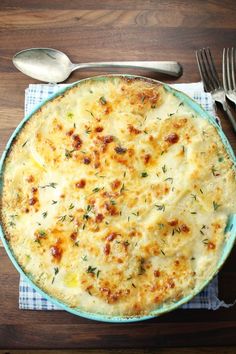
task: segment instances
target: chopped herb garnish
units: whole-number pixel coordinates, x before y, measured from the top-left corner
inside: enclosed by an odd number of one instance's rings
[[[99,192],[101,190],[99,189],[101,188],[97,187],[93,189],[92,192],[95,193]]]
[[[213,207],[215,211],[222,205],[218,204],[214,201],[213,202]]]
[[[27,140],[22,144],[22,148],[23,147],[27,144],[28,140]]]
[[[139,212],[135,212],[137,213],[133,213],[131,214],[138,217],[139,216]]]
[[[136,287],[134,283],[133,282],[132,285],[135,289]]]
[[[172,185],[173,183],[173,178],[169,177],[164,180],[165,181],[170,181]]]
[[[73,244],[78,247],[79,247],[79,241],[77,241]]]
[[[46,187],[56,188],[57,184],[58,183],[52,182],[47,185],[41,186],[39,187],[41,188],[48,188]]]
[[[160,205],[155,204],[155,206],[157,209],[158,210],[162,211],[161,210],[164,212],[165,210],[165,205],[164,204]]]
[[[121,189],[120,188],[120,193],[121,193],[125,190],[125,186],[123,182]]]
[[[200,232],[202,235],[205,235],[203,231],[201,229]]]
[[[105,105],[107,102],[105,98],[104,97],[103,95],[102,98],[101,96],[99,100],[102,105]]]
[[[184,105],[184,102],[180,102],[179,107]]]
[[[191,197],[196,201],[197,200],[197,196],[195,194],[191,194]]]
[[[47,211],[42,213],[43,218],[46,218],[48,213]]]
[[[141,174],[141,178],[142,177],[144,178],[148,176],[148,173],[146,172],[142,172]]]
[[[95,272],[97,268],[98,267],[95,267],[89,266],[86,271],[86,272],[91,274],[95,274]]]
[[[161,120],[161,118],[160,117],[156,117],[156,119]]]
[[[83,262],[84,261],[88,261],[87,255],[86,255],[82,257]]]
[[[71,119],[73,118],[74,114],[72,112],[68,112],[67,115],[68,118]]]
[[[7,224],[11,227],[15,227],[17,225],[12,221],[11,221]]]
[[[101,271],[99,270],[98,270],[96,275],[97,277],[98,278]]]
[[[191,260],[195,260],[195,257],[191,257]]]
[[[126,176],[126,170],[123,175],[125,178]]]
[[[57,201],[53,200],[52,201],[52,205],[57,204]]]
[[[39,237],[44,238],[46,237],[46,232],[43,230],[39,230],[38,233]]]
[[[116,201],[114,200],[110,200],[110,202],[112,205],[116,205]]]
[[[219,176],[219,173],[217,169],[216,169],[213,165],[211,169],[213,176]]]
[[[194,215],[198,213],[194,211],[193,212],[189,212]]]
[[[166,165],[163,165],[162,168],[163,173],[166,173],[167,171]]]
[[[205,238],[207,239],[205,239],[201,241],[205,244],[208,244],[209,243],[209,239]]]
[[[141,258],[140,262],[138,275],[141,275],[145,273],[144,262],[145,264],[145,259],[143,258]]]
[[[56,267],[54,269],[54,274],[57,275],[59,271],[59,269],[60,268]]]
[[[169,113],[168,116],[170,117],[174,115],[175,113],[176,112],[172,113]]]
[[[70,222],[73,222],[75,217],[72,215],[68,215]]]
[[[85,132],[87,133],[85,134],[90,134],[91,132],[90,128],[89,130],[88,128]]]
[[[72,154],[75,150],[74,149],[72,150],[65,149],[65,157],[68,159],[72,157]]]
[[[88,110],[85,110],[90,113],[93,118],[94,116],[92,112]]]
[[[69,211],[70,210],[74,208],[74,205],[71,203],[69,207]]]
[[[162,230],[164,228],[164,224],[163,223],[159,223],[158,225],[160,230]]]
[[[202,188],[201,190],[200,188],[200,192],[203,194]]]
[[[165,254],[163,250],[161,250],[161,252],[165,257]]]
[[[148,133],[145,129],[144,132],[145,134],[149,134]]]
[[[222,156],[221,155],[218,159],[219,163],[220,162],[224,161],[224,157]]]
[[[62,222],[64,222],[66,219],[67,215],[63,215],[63,216],[58,217],[58,220]]]

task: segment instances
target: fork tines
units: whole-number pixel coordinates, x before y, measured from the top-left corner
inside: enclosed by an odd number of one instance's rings
[[[198,66],[202,81],[203,82],[205,91],[213,91],[221,87],[220,81],[218,75],[216,71],[215,65],[209,48],[204,48],[197,51],[196,50],[196,55]]]
[[[223,77],[223,84],[225,91],[230,91],[235,90],[236,86],[235,81],[235,48],[233,47],[231,48],[224,48],[223,53],[223,61],[222,65]]]

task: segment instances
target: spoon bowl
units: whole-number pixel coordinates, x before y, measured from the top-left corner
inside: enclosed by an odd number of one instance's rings
[[[22,50],[14,55],[13,59],[13,63],[15,67],[23,73],[37,80],[55,83],[65,81],[70,75],[73,69],[73,65],[70,60],[66,54],[57,50],[48,48],[33,48],[31,49]]]
[[[57,83],[65,81],[70,76],[71,72],[77,69],[92,68],[119,67],[126,67],[147,69],[172,76],[177,77],[181,76],[183,71],[180,64],[174,61],[142,61],[100,62],[82,63],[76,64],[72,63],[66,54],[58,50],[50,48],[32,48],[23,50],[15,54],[13,58],[13,63],[18,70],[31,77],[38,80],[53,83]]]

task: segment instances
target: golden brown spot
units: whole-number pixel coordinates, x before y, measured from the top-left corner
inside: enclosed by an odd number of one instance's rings
[[[112,205],[106,202],[105,205],[106,210],[108,211],[111,216],[114,216],[119,214],[119,213],[114,205]]]
[[[56,124],[57,129],[61,131],[63,129],[62,125],[58,123],[57,126]]]
[[[109,234],[106,239],[106,240],[110,242],[114,240],[117,236],[117,233],[113,232],[114,233]]]
[[[96,223],[101,223],[103,221],[104,217],[104,215],[100,213],[98,214],[97,214],[95,219]]]
[[[170,134],[164,138],[164,140],[171,144],[174,144],[178,142],[179,141],[179,137],[176,133],[172,133]]]
[[[150,160],[151,159],[151,155],[149,154],[145,154],[144,157],[144,163],[147,164],[148,164],[148,163]]]
[[[180,227],[181,231],[185,233],[187,233],[191,230],[190,229],[186,224],[182,224]]]
[[[159,270],[154,270],[154,276],[156,277],[160,277],[160,273],[161,274]]]
[[[141,133],[141,130],[138,129],[133,126],[134,125],[129,124],[128,127],[129,132],[132,134],[133,134],[137,135]]]
[[[99,126],[95,128],[95,132],[102,132],[104,128],[101,126]]]
[[[34,205],[37,203],[38,199],[34,197],[29,200],[29,205],[33,206]]]
[[[82,145],[82,141],[78,134],[76,134],[72,136],[73,142],[72,144],[73,148],[77,150],[80,149]]]
[[[167,223],[171,226],[177,226],[178,224],[178,219],[174,219],[170,221]]]
[[[70,237],[74,242],[76,240],[77,236],[77,232],[72,232],[70,236]]]
[[[207,246],[209,250],[212,250],[216,248],[215,244],[212,242],[208,242]]]
[[[88,157],[84,157],[83,159],[83,163],[87,165],[91,163],[91,159]]]
[[[117,179],[115,180],[111,183],[111,187],[113,191],[114,190],[120,187],[121,183],[121,181]]]
[[[72,136],[74,132],[74,129],[70,129],[66,134],[68,136]]]
[[[121,146],[118,146],[114,148],[115,152],[118,154],[125,154],[127,150],[126,148],[122,148]]]
[[[174,283],[173,279],[169,278],[167,281],[168,285],[170,288],[174,288],[175,287],[175,283]]]
[[[84,179],[82,179],[74,185],[78,188],[84,188],[86,184],[86,180]]]
[[[51,245],[50,250],[51,254],[55,260],[59,262],[61,259],[63,251],[61,247],[57,244],[52,246]]]
[[[34,178],[31,174],[26,180],[28,180],[26,181],[30,183],[34,182]]]
[[[187,123],[187,119],[185,118],[178,121],[179,122],[174,122],[173,124],[174,128],[178,129],[182,127]]]
[[[110,253],[110,244],[108,243],[106,243],[104,247],[104,253],[105,255],[109,255]]]

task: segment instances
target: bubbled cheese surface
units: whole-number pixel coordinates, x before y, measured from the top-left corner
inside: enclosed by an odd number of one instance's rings
[[[215,128],[162,86],[147,80],[139,79],[132,80],[119,77],[108,77],[102,80],[86,80],[46,104],[27,122],[14,143],[5,163],[2,203],[2,220],[7,238],[18,262],[35,283],[48,294],[62,301],[71,307],[77,307],[85,311],[110,315],[135,316],[147,314],[165,303],[176,301],[187,295],[212,275],[227,236],[224,232],[229,215],[236,212],[236,192],[235,175],[229,158]]]

